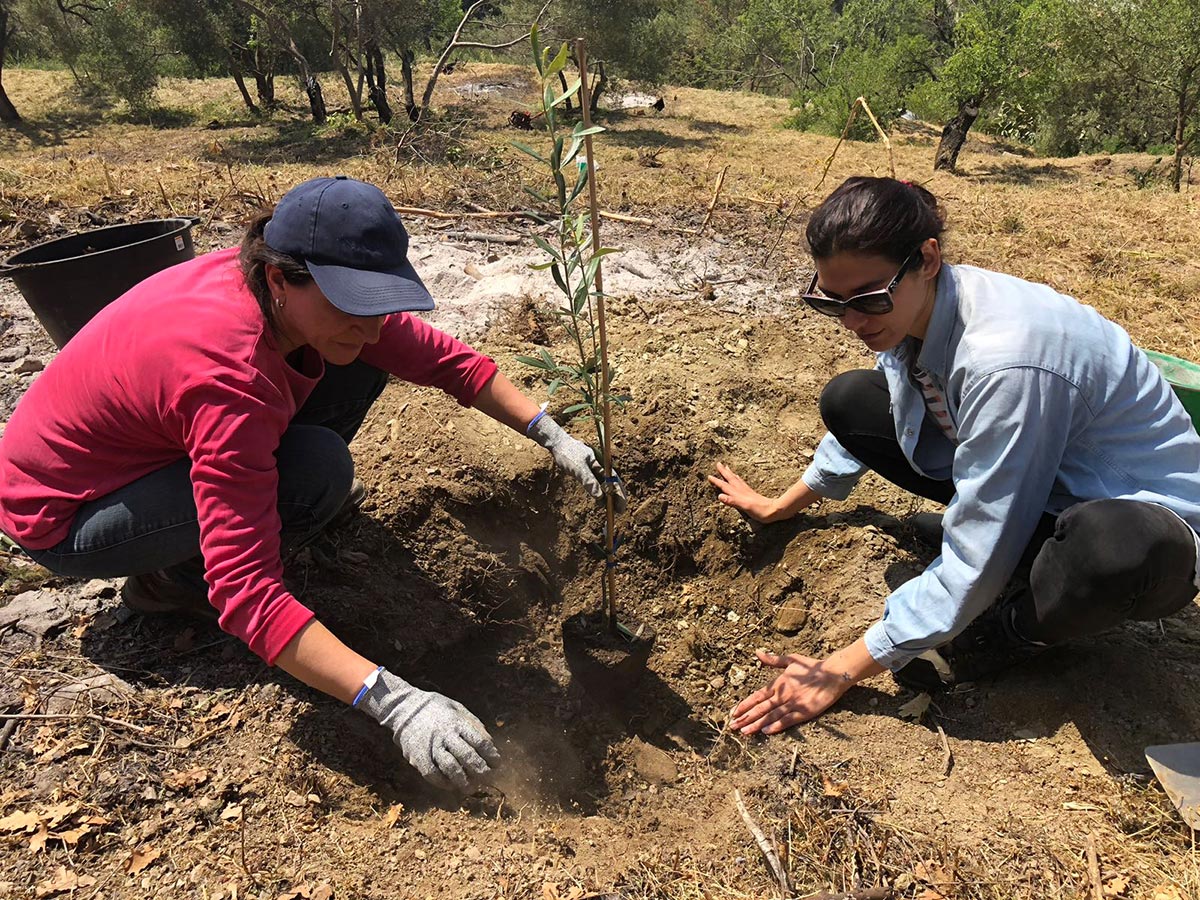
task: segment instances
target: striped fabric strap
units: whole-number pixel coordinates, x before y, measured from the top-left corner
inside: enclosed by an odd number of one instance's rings
[[[950,415],[944,395],[938,389],[927,372],[915,365],[912,370],[914,377],[920,386],[927,408],[943,431],[952,442],[958,443],[958,435],[956,426]]]

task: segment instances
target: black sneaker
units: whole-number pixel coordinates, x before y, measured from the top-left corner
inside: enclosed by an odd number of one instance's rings
[[[354,476],[349,494],[339,509],[329,521],[326,527],[338,527],[346,523],[361,506],[364,501],[366,494],[365,485],[358,477]]]
[[[1029,641],[1017,635],[1012,623],[1016,605],[1015,601],[1002,599],[982,614],[961,633],[949,642],[934,650],[927,651],[892,674],[895,680],[902,685],[916,691],[937,692],[961,683],[977,681],[1034,658],[1049,646]]]
[[[207,591],[181,584],[162,571],[147,574],[128,577],[121,588],[121,598],[124,605],[135,612],[145,615],[184,615],[215,622],[219,612],[209,603]]]

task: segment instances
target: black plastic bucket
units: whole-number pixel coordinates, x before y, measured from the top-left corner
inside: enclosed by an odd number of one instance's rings
[[[194,218],[171,218],[126,224],[90,230],[33,246],[14,255],[5,262],[2,274],[12,277],[31,309],[56,345],[61,348],[101,309],[150,275],[195,256],[191,228],[199,221]]]

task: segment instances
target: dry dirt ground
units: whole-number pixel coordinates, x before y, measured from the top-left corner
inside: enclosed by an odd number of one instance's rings
[[[761,98],[678,90],[675,119],[613,118],[606,189],[612,207],[655,217],[660,227],[606,225],[606,240],[627,250],[610,262],[611,331],[621,388],[634,398],[615,422],[617,461],[631,493],[617,578],[624,615],[659,634],[647,676],[623,704],[602,704],[573,685],[563,659],[560,622],[599,603],[601,517],[531,443],[437,393],[395,382],[375,407],[352,448],[369,492],[364,508],[289,571],[294,588],[349,644],[419,684],[462,699],[490,726],[506,759],[495,786],[462,801],[426,789],[382,732],[363,717],[263,666],[240,644],[211,627],[124,615],[111,582],[59,580],[8,556],[0,600],[0,709],[9,715],[0,738],[0,897],[397,898],[768,897],[778,891],[733,800],[735,789],[780,852],[798,896],[885,887],[901,898],[1200,898],[1200,865],[1192,839],[1149,774],[1142,748],[1200,734],[1200,613],[1126,628],[1049,653],[1022,671],[940,697],[918,722],[901,714],[913,696],[882,675],[855,689],[829,714],[780,738],[739,739],[722,729],[729,706],[767,679],[752,656],[759,645],[820,655],[853,639],[878,615],[886,594],[934,557],[907,523],[921,505],[870,475],[850,500],[759,531],[716,503],[703,477],[722,459],[765,490],[780,491],[800,473],[822,431],[814,400],[829,376],[870,360],[830,323],[804,313],[794,299],[809,270],[796,234],[831,140],[777,130],[785,105]],[[950,203],[952,257],[1044,279],[1101,307],[1146,345],[1187,356],[1195,347],[1194,199],[1134,185],[1149,159],[1030,160],[988,142],[973,142],[960,175],[931,183]],[[224,244],[239,204],[209,185],[110,189],[103,179],[138,185],[139,153],[175,141],[173,164],[203,172],[204,129],[146,129],[141,152],[115,138],[124,124],[99,122],[52,140],[9,140],[1,202],[11,247],[26,232],[72,226],[83,206],[119,217],[165,210],[202,215],[201,247]],[[443,305],[440,323],[478,343],[539,401],[546,390],[514,357],[564,338],[539,301],[546,290],[523,265],[533,247],[456,242],[414,218],[414,248]],[[443,163],[406,160],[396,202],[448,207],[471,196],[494,207],[513,168],[446,172]],[[13,350],[0,386],[5,416],[51,350],[15,293],[0,296],[0,347]],[[314,171],[349,168],[383,181],[390,164],[365,155],[311,163],[230,163],[229,183],[285,186]],[[493,67],[446,81],[482,122],[503,122]],[[705,238],[678,233],[700,223],[714,174],[731,159],[729,193]],[[830,177],[887,167],[879,147],[852,146]],[[901,167],[927,166],[931,138],[918,131],[899,144]],[[637,165],[634,147],[673,146],[681,160],[660,170]],[[473,159],[498,146],[489,134],[462,138]]]

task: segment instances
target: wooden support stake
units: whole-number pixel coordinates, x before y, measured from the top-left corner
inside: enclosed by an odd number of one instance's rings
[[[615,513],[611,478],[613,474],[611,444],[609,368],[608,364],[605,307],[602,276],[602,260],[598,260],[594,284],[601,359],[601,400],[603,427],[603,463],[605,482],[604,487],[606,502],[606,556],[605,579],[609,631],[616,634],[618,625],[615,588]],[[589,197],[593,255],[600,251],[600,213],[598,204],[592,138],[590,134],[584,137]],[[581,38],[576,38],[576,60],[580,70],[580,93],[583,122],[586,130],[591,128],[587,65],[585,41]]]

